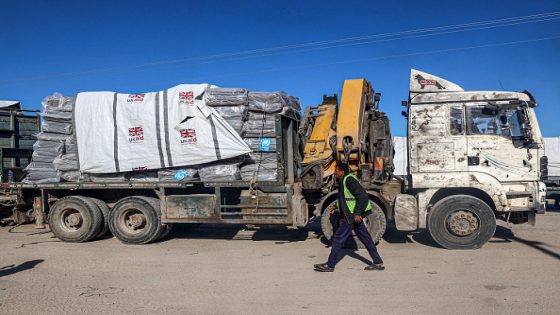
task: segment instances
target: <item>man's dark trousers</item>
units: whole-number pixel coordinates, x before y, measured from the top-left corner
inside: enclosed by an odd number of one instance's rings
[[[364,244],[375,264],[379,264],[384,263],[377,251],[375,244],[364,223],[364,222],[349,224],[344,217],[339,219],[339,225],[332,239],[332,248],[327,263],[329,267],[334,268],[337,262],[338,256],[348,237],[350,236],[353,229],[361,242]]]

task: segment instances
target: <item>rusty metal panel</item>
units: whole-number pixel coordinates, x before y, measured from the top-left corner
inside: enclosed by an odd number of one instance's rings
[[[196,194],[194,195],[173,195],[165,196],[165,208],[164,218],[169,219],[199,218],[212,218],[217,217],[215,212],[217,199],[216,195],[204,194]]]

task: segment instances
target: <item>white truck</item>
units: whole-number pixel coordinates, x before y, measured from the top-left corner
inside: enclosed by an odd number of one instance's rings
[[[402,104],[407,107],[408,131],[408,170],[405,193],[396,195],[394,207],[396,228],[402,231],[413,231],[419,229],[428,229],[434,240],[443,247],[455,249],[480,247],[494,235],[497,218],[513,223],[534,223],[536,213],[544,213],[546,206],[546,188],[541,179],[541,170],[547,169],[543,141],[534,108],[538,105],[530,92],[464,91],[460,86],[435,76],[413,70],[411,74],[409,100]]]

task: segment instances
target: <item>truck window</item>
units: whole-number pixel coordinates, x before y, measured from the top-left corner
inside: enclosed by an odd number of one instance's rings
[[[467,109],[468,129],[468,135],[481,135],[485,134],[492,135],[502,135],[501,129],[499,127],[498,115],[485,112],[483,107],[471,107]]]
[[[452,107],[450,111],[450,131],[451,135],[459,135],[463,134],[464,130],[463,123],[463,108],[461,107]]]
[[[516,110],[508,109],[502,109],[492,112],[484,109],[484,107],[471,107],[467,109],[467,123],[468,127],[467,133],[470,135],[496,135],[508,138],[512,138],[520,137],[522,133],[521,132],[519,120]]]

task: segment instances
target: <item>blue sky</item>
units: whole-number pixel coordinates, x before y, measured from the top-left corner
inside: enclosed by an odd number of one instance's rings
[[[400,115],[400,101],[407,99],[410,67],[441,76],[470,90],[530,90],[540,104],[537,110],[544,136],[560,136],[558,121],[560,117],[560,19],[460,32],[318,49],[295,49],[225,58],[189,59],[195,57],[207,58],[219,54],[337,39],[468,23],[555,12],[560,12],[560,0],[528,1],[352,1],[218,1],[1,1],[0,13],[0,99],[21,100],[26,109],[39,109],[41,98],[56,91],[66,94],[88,91],[106,90],[127,93],[157,91],[182,83],[210,83],[226,87],[240,87],[263,91],[283,90],[300,98],[304,106],[315,105],[321,102],[323,94],[339,93],[344,79],[366,77],[382,96],[380,107],[390,116],[394,135],[405,135],[406,121]]]

